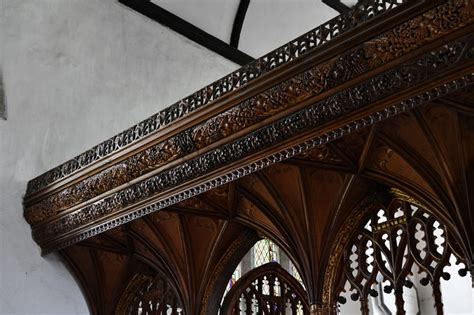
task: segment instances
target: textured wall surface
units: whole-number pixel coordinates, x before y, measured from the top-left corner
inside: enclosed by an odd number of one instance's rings
[[[244,21],[240,38],[239,49],[257,58],[331,19],[340,14],[336,11],[319,0],[251,0]],[[228,43],[230,42],[231,34],[235,17],[241,0],[150,0],[154,3],[193,24],[208,33]]]
[[[309,0],[294,0],[290,1],[280,0],[259,0],[257,1],[251,1],[246,15],[241,34],[239,48],[253,57],[257,58],[265,54],[269,51],[290,41],[306,32],[339,15],[339,13],[333,9],[319,1]]]
[[[56,255],[40,256],[39,249],[31,239],[30,229],[22,217],[22,198],[28,180],[123,130],[212,81],[235,69],[236,65],[132,11],[113,0],[1,0],[0,5],[0,67],[3,72],[5,94],[8,101],[8,121],[0,120],[0,314],[88,314],[87,307],[77,284]]]

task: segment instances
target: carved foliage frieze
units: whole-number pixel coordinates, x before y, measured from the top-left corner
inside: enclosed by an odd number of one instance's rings
[[[26,209],[25,217],[30,224],[35,224],[52,217],[67,209],[127,183],[136,178],[216,142],[290,108],[296,104],[339,85],[417,48],[422,45],[466,24],[472,18],[467,1],[455,0],[433,9],[422,15],[404,23],[395,29],[380,36],[340,56],[330,60],[277,85],[261,94],[253,97],[197,126],[136,154],[124,161],[40,201]],[[365,100],[362,92],[356,89],[346,93],[339,93],[332,97],[332,104],[317,109],[322,117],[327,111],[331,117],[336,110],[339,114],[346,111],[350,108],[342,108],[338,102],[344,102],[344,107],[357,108],[353,105]],[[359,89],[379,89],[393,82],[378,81],[374,86],[359,86]],[[404,83],[417,78],[409,78],[408,72],[395,74],[404,76]]]
[[[47,229],[35,231],[35,238],[44,244],[51,242],[55,235],[64,233],[73,229],[140,200],[156,192],[206,173],[222,165],[242,158],[247,155],[289,138],[342,114],[351,108],[344,109],[343,103],[338,102],[340,110],[329,110],[334,99],[328,99],[307,109],[303,110],[234,142],[192,160],[110,197],[62,218]],[[62,247],[106,230],[190,197],[269,165],[298,154],[332,140],[341,136],[397,114],[406,110],[423,104],[435,98],[472,83],[474,78],[471,74],[422,94],[357,121],[337,130],[291,149],[281,152],[214,180],[210,181],[179,194],[162,200],[155,204],[135,211],[103,224],[64,241],[46,246],[46,251],[58,247]],[[416,84],[418,81],[409,80],[403,84],[387,78],[394,77],[401,82],[407,79],[402,73],[409,74],[409,78],[422,78],[434,76],[438,70],[442,72],[441,62],[434,62],[441,55],[444,61],[446,52],[451,52],[456,55],[462,50],[464,56],[468,55],[465,48],[456,49],[453,47],[465,47],[466,41],[461,46],[457,43],[439,50],[439,54],[432,53],[422,58],[425,62],[419,61],[396,70],[393,70],[372,79],[386,82],[385,88],[375,90],[365,89],[366,93],[354,104],[355,108],[382,97],[384,93],[391,94],[400,87]],[[446,58],[452,61],[463,62],[464,58]],[[414,74],[413,69],[426,73],[422,76]],[[380,86],[372,82],[365,82],[369,86]],[[434,65],[431,71],[427,71],[427,65]],[[450,67],[449,63],[444,67]]]
[[[389,118],[400,113],[425,104],[433,100],[446,95],[450,93],[474,84],[474,75],[470,74],[444,84],[416,96],[357,120],[335,130],[301,143],[290,148],[278,151],[264,158],[262,158],[248,165],[240,167],[229,173],[210,180],[205,181],[180,193],[174,194],[148,206],[130,212],[94,226],[81,232],[62,240],[46,242],[42,245],[43,253],[47,253],[73,244],[136,219],[197,195],[215,188],[279,162],[311,150],[329,142],[340,138],[351,133]]]
[[[223,96],[244,86],[267,73],[274,70],[280,66],[291,62],[325,44],[346,32],[409,1],[410,0],[367,0],[353,9],[350,13],[338,16],[269,53],[194,93],[134,126],[89,150],[73,159],[34,179],[28,183],[27,194],[31,194],[107,156],[160,130],[179,119],[217,100]]]

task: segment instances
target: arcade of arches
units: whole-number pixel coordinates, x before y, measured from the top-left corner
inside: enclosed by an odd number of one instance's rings
[[[474,17],[472,0],[392,1],[362,1],[357,7],[199,91],[119,135],[30,182],[25,200],[25,218],[32,226],[33,236],[45,253],[58,250],[81,285],[92,314],[350,314],[453,314],[453,293],[446,289],[450,280],[465,285],[465,299],[456,304],[472,305],[471,280],[474,270]]]

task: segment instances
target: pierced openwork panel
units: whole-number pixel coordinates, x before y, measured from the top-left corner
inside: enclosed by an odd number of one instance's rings
[[[157,275],[153,277],[142,275],[136,275],[130,282],[122,296],[117,306],[116,315],[156,315],[165,314],[169,315],[174,314],[184,314],[182,305],[174,289],[169,284],[163,276]]]
[[[272,262],[254,269],[243,277],[234,285],[225,298],[222,308],[221,314],[302,314],[309,314],[309,308],[305,291],[295,278],[288,273],[277,263]]]
[[[388,207],[379,207],[371,213],[346,246],[344,254],[344,280],[341,284],[340,292],[347,288],[351,293],[350,298],[355,301],[359,300],[361,304],[361,310],[363,314],[369,314],[368,296],[376,297],[380,294],[394,293],[397,314],[405,314],[404,303],[404,291],[418,285],[415,281],[424,286],[431,285],[433,291],[434,305],[438,314],[443,314],[443,306],[440,287],[440,279],[449,280],[451,275],[443,269],[450,264],[450,258],[453,254],[458,263],[465,263],[456,242],[444,224],[423,208],[405,201],[394,199]],[[339,295],[339,303],[344,304],[347,299]],[[460,274],[465,275],[464,269],[460,269]]]

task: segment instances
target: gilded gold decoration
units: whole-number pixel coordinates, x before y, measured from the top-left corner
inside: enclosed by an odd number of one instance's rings
[[[391,188],[390,191],[391,194],[398,199],[401,200],[405,201],[418,206],[425,209],[428,209],[428,207],[417,199],[413,197],[401,190],[396,188]]]
[[[374,202],[368,199],[362,201],[360,206],[353,210],[345,220],[334,241],[330,253],[324,279],[322,298],[322,307],[331,308],[335,306],[334,292],[336,284],[335,282],[339,267],[346,245],[353,234],[361,223],[364,218],[374,206]]]

